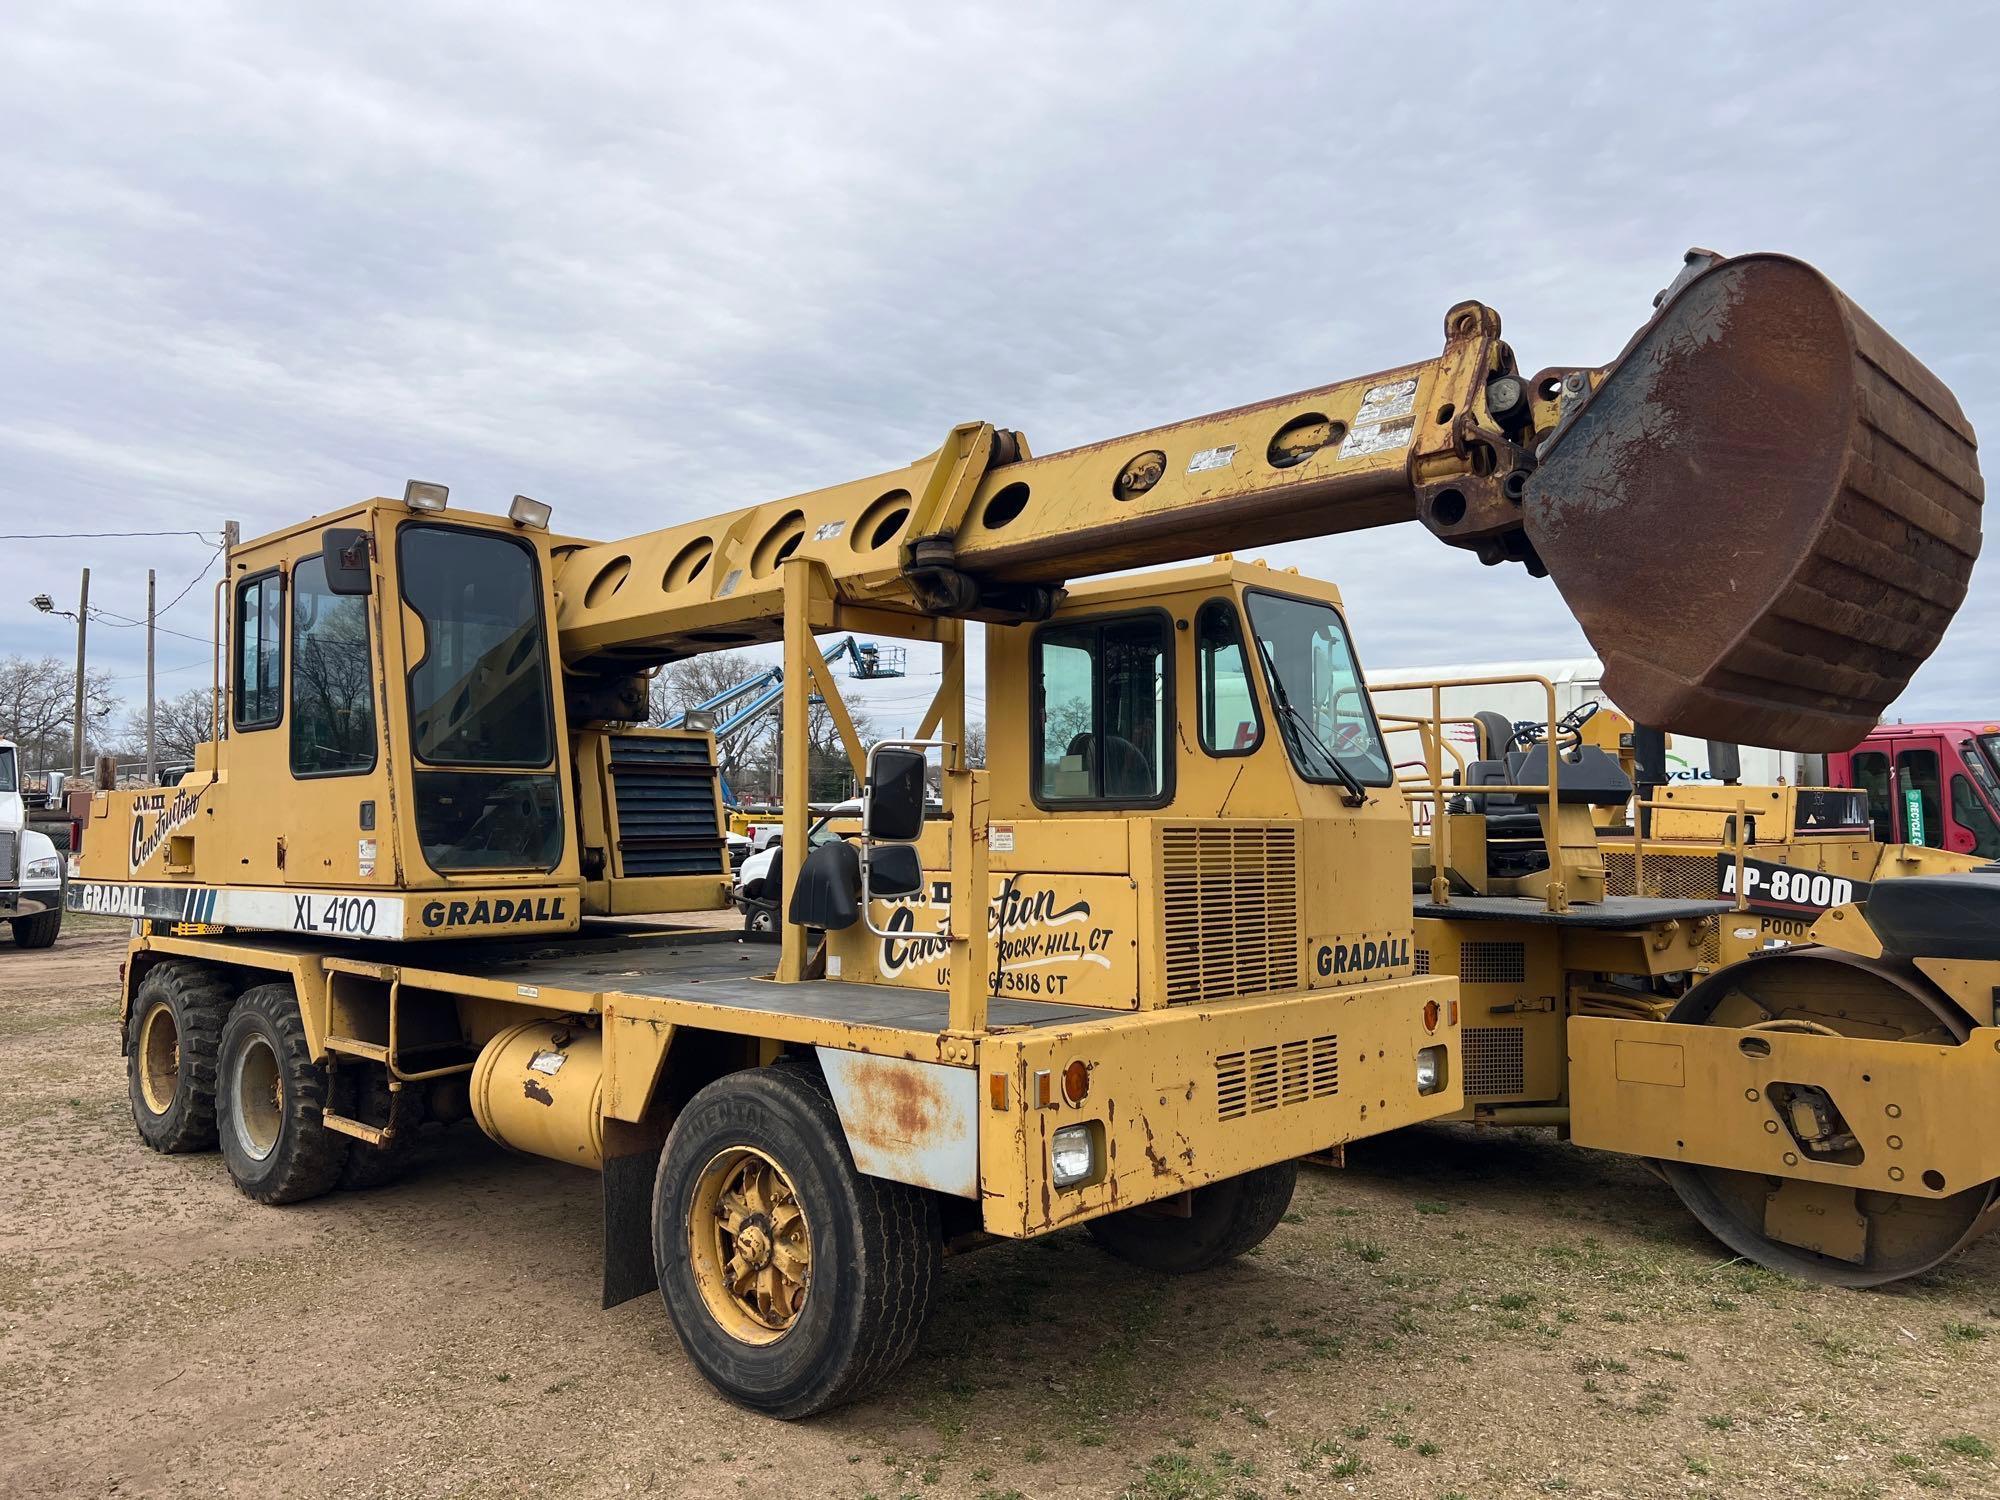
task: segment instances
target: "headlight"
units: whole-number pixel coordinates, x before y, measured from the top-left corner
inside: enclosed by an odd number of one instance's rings
[[[1434,1094],[1444,1087],[1446,1075],[1446,1050],[1441,1047],[1427,1047],[1419,1051],[1416,1058],[1416,1080],[1417,1092],[1421,1095]]]
[[[1052,1175],[1055,1186],[1062,1189],[1088,1181],[1095,1173],[1093,1126],[1086,1124],[1061,1127],[1051,1137],[1052,1155]]]
[[[26,863],[24,878],[30,881],[49,879],[60,879],[61,871],[61,861],[59,855],[51,855],[31,860]]]

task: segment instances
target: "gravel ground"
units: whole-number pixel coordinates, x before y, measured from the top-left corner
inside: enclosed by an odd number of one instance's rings
[[[954,1260],[918,1356],[891,1386],[866,1403],[792,1427],[753,1417],[721,1401],[691,1373],[655,1298],[598,1311],[596,1182],[575,1170],[506,1155],[468,1126],[426,1135],[412,1176],[391,1188],[270,1210],[240,1197],[216,1156],[156,1157],[131,1133],[116,1039],[115,975],[124,939],[114,924],[77,924],[48,952],[0,951],[0,1414],[0,1495],[408,1496],[679,1495],[942,1497],[1124,1496],[1158,1500],[1348,1494],[1385,1497],[2000,1494],[2000,1235],[1930,1277],[1885,1292],[1853,1293],[1791,1283],[1729,1258],[1638,1164],[1586,1154],[1540,1133],[1428,1127],[1355,1148],[1346,1170],[1307,1169],[1291,1218],[1254,1257],[1199,1279],[1156,1281],[1108,1259],[1076,1232]]]

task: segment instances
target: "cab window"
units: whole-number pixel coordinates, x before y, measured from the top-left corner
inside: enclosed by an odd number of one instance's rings
[[[1959,750],[1965,774],[1954,773],[1951,779],[1952,816],[1974,839],[1973,853],[1986,858],[2000,859],[2000,819],[1996,819],[1994,809],[2000,809],[2000,787],[1981,759],[1977,747],[1969,740],[1960,743]]]
[[[372,769],[376,759],[376,724],[365,599],[332,595],[326,587],[323,560],[316,555],[298,562],[293,571],[290,761],[293,775],[301,777],[360,773]]]
[[[1899,752],[1897,762],[1902,796],[1903,842],[1943,848],[1944,844],[1939,756],[1932,749],[1910,749]]]
[[[235,608],[234,727],[239,730],[267,729],[279,723],[282,715],[282,657],[281,648],[283,580],[275,570],[246,580],[238,585]]]
[[[1850,758],[1851,774],[1855,785],[1866,793],[1873,836],[1877,842],[1896,843],[1889,793],[1889,763],[1886,753],[1877,751],[1855,752]]]
[[[1032,670],[1035,686],[1035,797],[1042,805],[1148,806],[1162,803],[1170,796],[1172,719],[1169,618],[1163,613],[1046,627],[1035,636]]]
[[[1202,605],[1196,620],[1196,669],[1199,736],[1204,751],[1217,756],[1244,754],[1254,750],[1262,740],[1261,718],[1251,683],[1250,670],[1238,613],[1231,601],[1216,599]]]

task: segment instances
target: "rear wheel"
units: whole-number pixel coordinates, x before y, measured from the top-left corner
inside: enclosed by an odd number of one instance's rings
[[[1985,1183],[1939,1198],[1895,1194],[1686,1163],[1660,1162],[1661,1170],[1684,1203],[1713,1235],[1737,1253],[1779,1271],[1820,1282],[1857,1287],[1883,1284],[1928,1270],[1964,1248],[1993,1222],[1987,1211],[2000,1184]],[[1669,1017],[1672,1022],[1953,1045],[1963,1042],[1968,1030],[1962,1017],[1913,970],[1831,949],[1797,948],[1732,964],[1690,989]],[[1837,1149],[1845,1128],[1837,1095],[1812,1085],[1789,1084],[1787,1090],[1788,1117],[1812,1122],[1816,1137],[1799,1140],[1801,1151]]]
[[[326,1071],[312,1060],[296,998],[289,984],[261,985],[242,994],[222,1031],[217,1106],[218,1132],[226,1164],[240,1191],[262,1203],[279,1204],[299,1201],[323,1194],[339,1182],[351,1139],[327,1129],[323,1117],[328,1092]]]
[[[136,1130],[148,1148],[167,1154],[211,1150],[217,1143],[216,1086],[221,1034],[234,998],[218,973],[196,962],[165,962],[148,969],[134,994],[126,1029],[128,1093]]]
[[[705,1377],[733,1401],[778,1418],[803,1418],[855,1398],[902,1364],[916,1344],[939,1272],[943,1245],[935,1200],[920,1190],[858,1173],[824,1081],[809,1068],[783,1063],[726,1076],[699,1091],[682,1111],[662,1153],[653,1207],[654,1254],[662,1296],[683,1348]]]
[[[62,919],[62,908],[58,906],[30,916],[14,918],[12,922],[13,943],[24,949],[40,949],[52,946],[56,941],[60,931]]]
[[[1296,1162],[1287,1161],[1193,1190],[1187,1197],[1188,1212],[1183,1215],[1165,1206],[1142,1206],[1092,1220],[1086,1226],[1101,1247],[1119,1258],[1147,1269],[1170,1274],[1198,1273],[1237,1258],[1264,1241],[1280,1223],[1291,1202],[1297,1180]]]

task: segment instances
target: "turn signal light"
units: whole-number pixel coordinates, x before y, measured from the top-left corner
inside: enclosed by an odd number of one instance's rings
[[[1090,1069],[1080,1058],[1067,1064],[1062,1076],[1063,1096],[1070,1105],[1080,1105],[1088,1096],[1090,1085]]]

